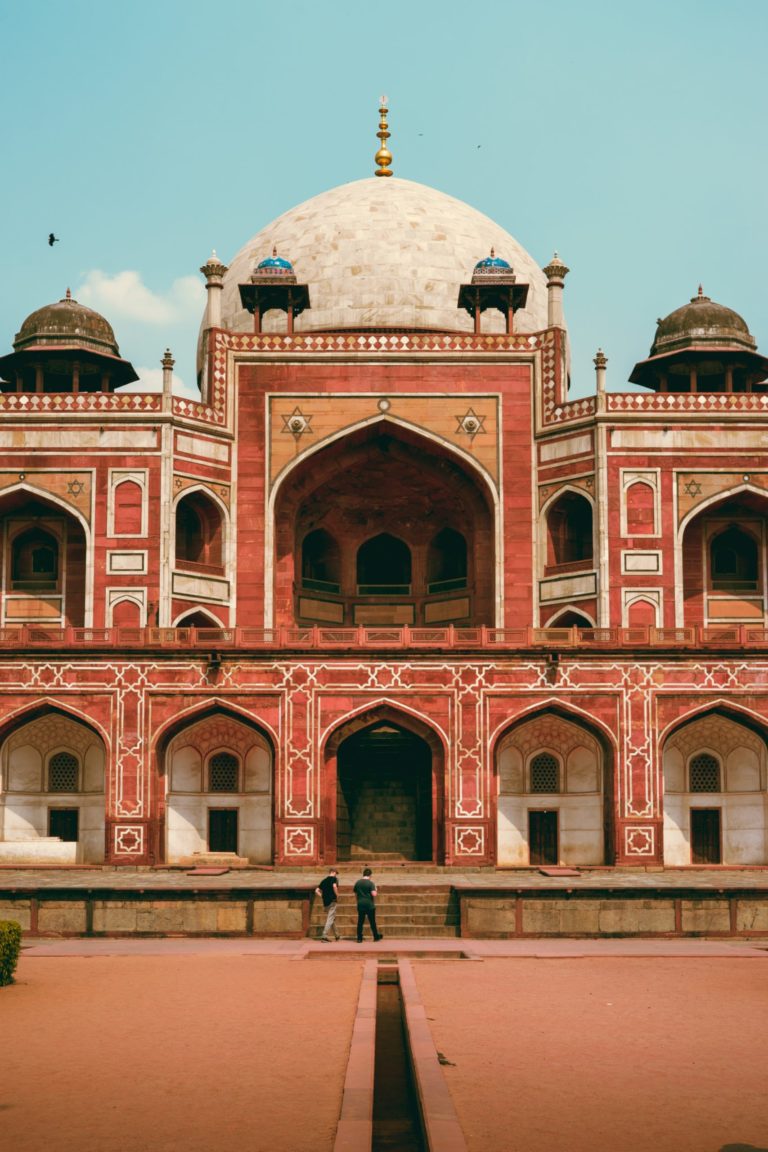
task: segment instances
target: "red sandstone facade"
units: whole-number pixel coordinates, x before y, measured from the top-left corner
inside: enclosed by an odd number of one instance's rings
[[[228,850],[259,864],[312,865],[357,857],[415,859],[453,866],[763,864],[767,863],[768,595],[765,361],[736,344],[717,315],[704,342],[689,316],[677,324],[684,343],[639,364],[648,393],[606,393],[600,355],[596,396],[568,401],[566,335],[558,305],[565,269],[549,265],[549,325],[537,331],[501,331],[362,329],[248,332],[206,325],[200,401],[112,391],[109,377],[84,388],[76,344],[32,344],[1,362],[0,424],[3,572],[0,641],[1,860],[157,864]]]

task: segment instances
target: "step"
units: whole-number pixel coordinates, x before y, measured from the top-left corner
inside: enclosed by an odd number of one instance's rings
[[[422,939],[455,939],[459,936],[458,926],[434,927],[425,927],[420,925],[406,924],[400,924],[385,928],[384,924],[379,925],[384,939],[398,940],[404,937]],[[355,939],[356,926],[349,930],[338,930],[343,940],[351,940]],[[366,941],[371,939],[371,929],[366,923],[364,933]],[[310,939],[320,939],[320,929],[316,932],[310,932]]]

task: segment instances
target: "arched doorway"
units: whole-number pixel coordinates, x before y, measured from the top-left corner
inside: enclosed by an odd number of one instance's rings
[[[763,865],[768,861],[766,838],[768,831],[768,749],[764,734],[733,716],[716,711],[697,717],[674,730],[665,741],[663,751],[664,797],[664,863],[669,866],[718,864]]]
[[[612,862],[610,776],[604,742],[587,727],[554,711],[546,711],[522,721],[502,735],[497,745],[495,758],[498,781],[498,825],[497,862],[504,866],[596,865]]]
[[[335,731],[326,747],[327,778],[332,794],[326,827],[326,855],[329,860],[368,862],[372,860],[414,861],[441,863],[443,859],[443,747],[435,733],[424,724],[391,708],[380,708],[353,720]]]
[[[233,853],[255,864],[272,863],[272,778],[273,750],[267,738],[251,725],[227,713],[217,711],[188,723],[170,737],[160,757],[165,776],[166,859],[170,864],[197,853]]]
[[[106,751],[101,737],[87,725],[53,709],[48,709],[34,718],[20,723],[4,738],[0,752],[0,852],[21,863],[98,864],[104,861],[105,792]]]

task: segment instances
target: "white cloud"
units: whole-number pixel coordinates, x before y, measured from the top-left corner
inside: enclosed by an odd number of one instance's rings
[[[166,293],[156,293],[146,286],[137,270],[125,270],[111,275],[94,268],[88,272],[74,295],[78,301],[104,314],[108,320],[128,319],[154,325],[166,325],[201,318],[205,302],[205,288],[196,276],[187,276],[176,279]]]
[[[162,392],[163,368],[136,366],[135,371],[140,379],[120,389],[121,392]],[[179,395],[188,399],[199,400],[201,395],[195,385],[188,385],[179,375],[172,373],[172,390],[175,395]]]

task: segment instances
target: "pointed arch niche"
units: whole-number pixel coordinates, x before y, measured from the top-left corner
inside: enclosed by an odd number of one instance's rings
[[[51,708],[33,719],[19,722],[5,737],[0,748],[0,840],[8,855],[24,863],[102,863],[105,855],[105,778],[106,754],[103,741],[91,727]]]
[[[273,602],[276,608],[274,624],[317,623],[345,625],[494,625],[497,613],[495,573],[496,512],[490,486],[481,473],[439,443],[391,421],[379,421],[354,431],[306,457],[287,474],[277,491],[274,508]]]
[[[497,861],[500,866],[558,865],[596,865],[609,862],[611,838],[607,835],[610,817],[608,756],[602,740],[585,725],[553,711],[545,711],[523,720],[503,734],[497,743],[495,760],[498,786],[498,806]]]
[[[216,711],[204,717],[190,721],[169,738],[159,756],[165,785],[166,861],[175,863],[196,853],[233,852],[255,864],[271,863],[273,856],[273,751],[270,741],[259,729],[227,712]]]
[[[682,621],[686,626],[749,623],[764,626],[768,619],[768,496],[752,489],[746,488],[726,495],[720,500],[712,502],[684,523],[680,538],[678,568],[682,576],[678,608],[682,607]]]
[[[768,863],[767,773],[768,761],[765,733],[729,712],[713,711],[682,724],[666,738],[663,748],[664,803],[664,864],[672,866],[719,864],[742,865],[763,865]]]
[[[0,546],[3,552],[2,611],[1,627],[29,623],[40,625],[81,627],[89,623],[92,599],[90,543],[82,520],[62,504],[22,485],[0,497]]]

